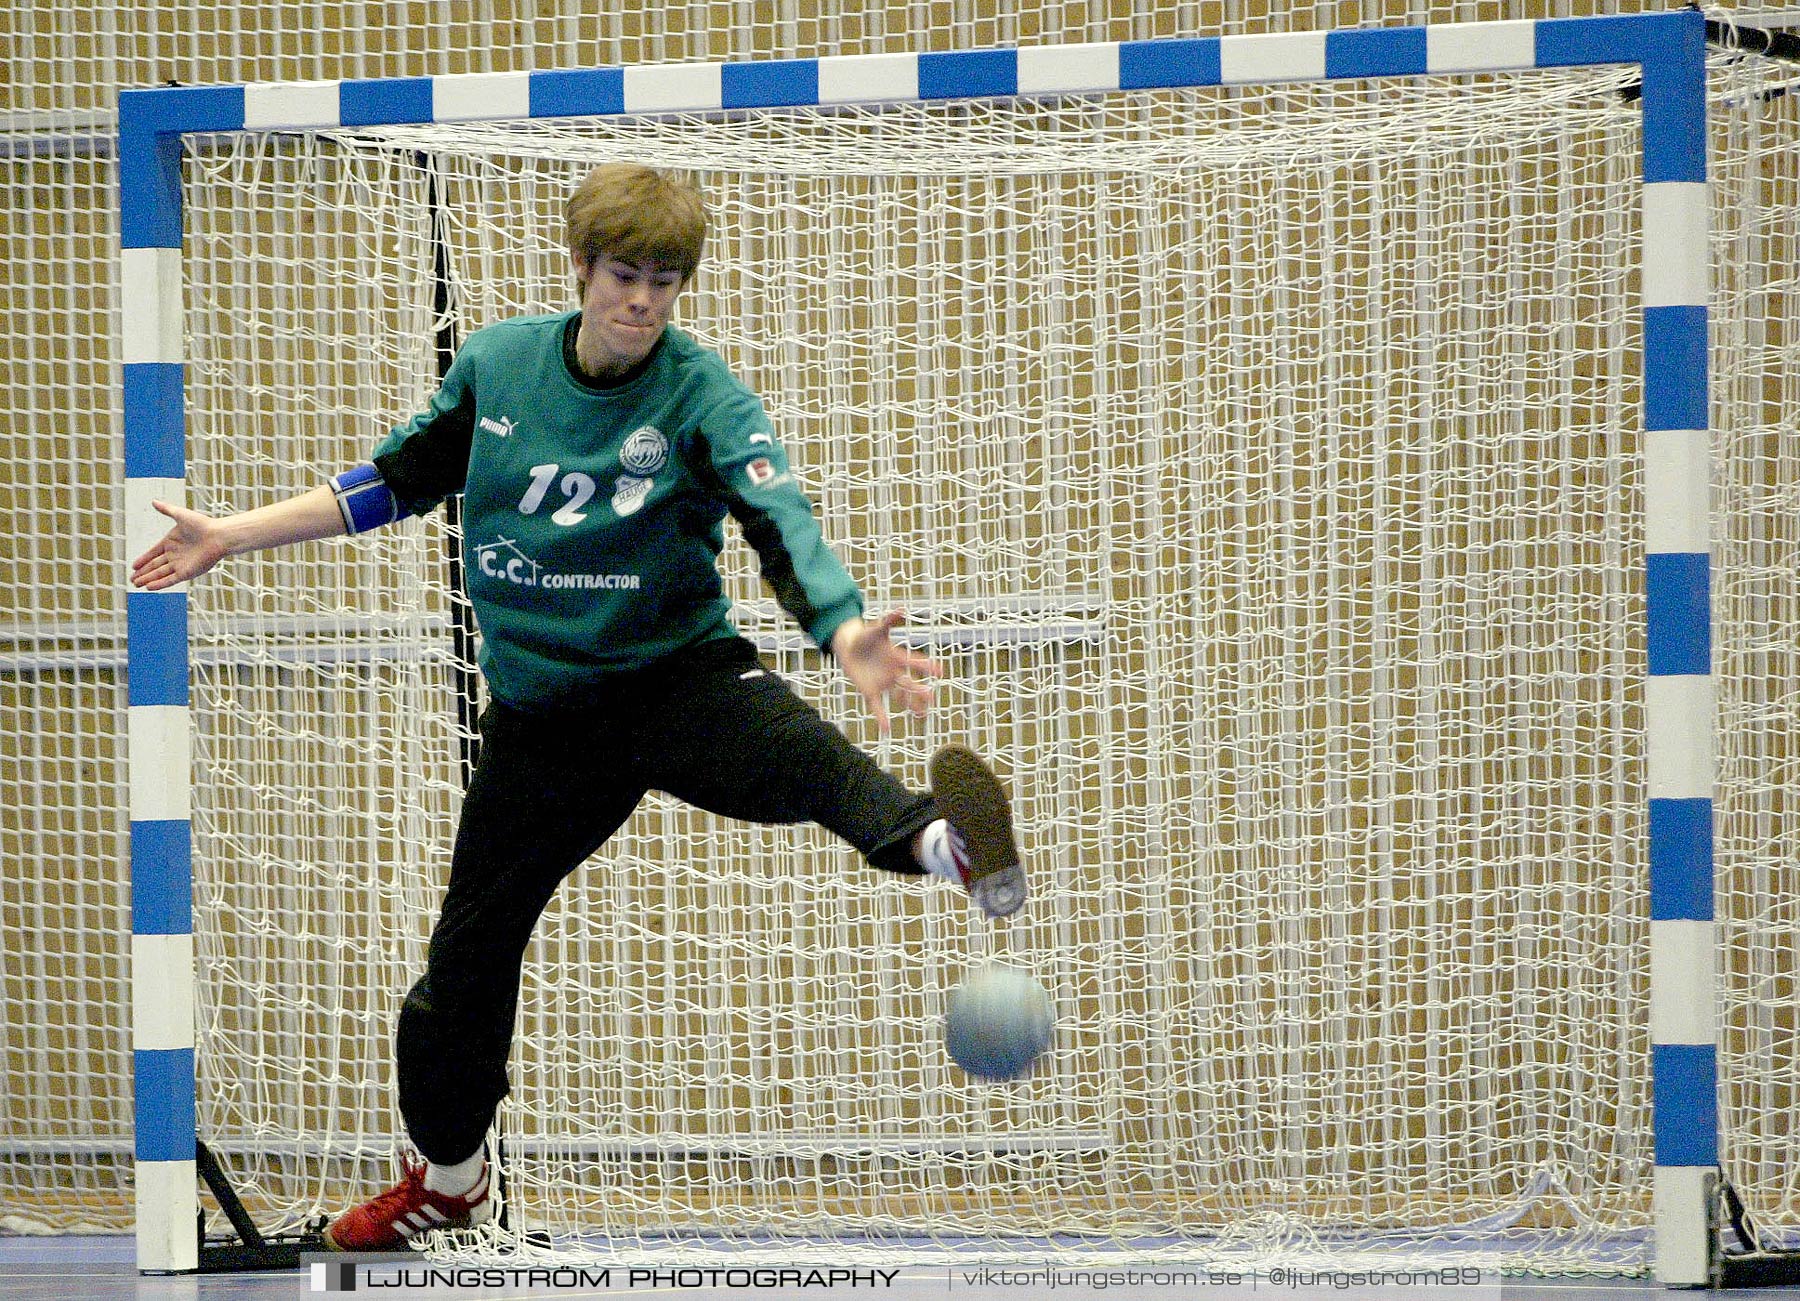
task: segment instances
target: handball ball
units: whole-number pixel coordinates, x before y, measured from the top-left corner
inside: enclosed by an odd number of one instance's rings
[[[946,1045],[951,1058],[970,1075],[987,1081],[1007,1081],[1024,1077],[1051,1043],[1053,1019],[1050,998],[1044,988],[1024,970],[992,963],[968,977],[950,993],[945,1025]]]

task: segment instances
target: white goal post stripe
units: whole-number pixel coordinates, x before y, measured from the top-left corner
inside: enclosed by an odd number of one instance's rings
[[[1644,91],[1644,422],[1650,448],[1647,723],[1652,740],[1651,893],[1655,921],[1703,924],[1662,930],[1653,967],[1653,1027],[1676,1037],[1655,1046],[1658,1275],[1665,1283],[1704,1283],[1706,1207],[1698,1203],[1717,1157],[1716,1068],[1710,963],[1712,706],[1709,559],[1702,524],[1707,516],[1706,233],[1704,17],[1696,11],[1622,17],[1135,42],[1064,47],[357,81],[132,90],[119,96],[126,516],[122,531],[136,543],[152,533],[143,515],[151,495],[173,495],[186,475],[182,405],[180,140],[185,134],[528,117],[666,113],[1207,86],[1300,78],[1370,78],[1606,64],[1641,65]],[[134,863],[181,864],[187,848],[186,593],[129,593]],[[192,1168],[193,1050],[177,1043],[181,981],[159,967],[139,999],[149,1023],[138,1055],[139,1268],[154,1271],[192,1269]],[[181,932],[179,896],[162,879],[144,937]],[[149,941],[144,955],[186,952],[174,939]]]

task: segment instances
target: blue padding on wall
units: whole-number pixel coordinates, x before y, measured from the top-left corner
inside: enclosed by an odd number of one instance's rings
[[[1645,559],[1648,668],[1652,676],[1699,675],[1711,672],[1710,629],[1710,557],[1704,553],[1651,553]]]
[[[186,593],[180,592],[133,592],[127,593],[128,681],[128,705],[135,706],[188,705],[188,686],[188,630]]]
[[[1654,1160],[1658,1166],[1715,1166],[1718,1162],[1718,1128],[1716,1051],[1712,1045],[1652,1045]]]
[[[138,1161],[194,1161],[196,1153],[194,1049],[138,1050],[134,1051],[135,1153]]]
[[[1714,836],[1712,800],[1704,798],[1676,799],[1652,797],[1649,801],[1649,854],[1651,919],[1655,921],[1683,920],[1710,921],[1714,919]]]

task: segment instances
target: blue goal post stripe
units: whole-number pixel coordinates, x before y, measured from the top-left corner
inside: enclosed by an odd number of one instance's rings
[[[1645,558],[1647,669],[1652,676],[1705,675],[1711,672],[1710,581],[1710,555],[1706,553],[1649,553]]]
[[[1652,1100],[1655,1165],[1660,1166],[1717,1166],[1718,1154],[1717,1056],[1712,1044],[1652,1044]]]
[[[1714,883],[1714,807],[1711,798],[1650,798],[1649,805],[1650,916],[1652,921],[1713,921],[1715,914]]]
[[[125,477],[179,479],[185,475],[185,371],[181,363],[129,362],[122,365]]]
[[[127,705],[188,705],[188,617],[186,593],[179,591],[129,591],[126,597],[127,631]]]
[[[189,820],[170,819],[166,820],[132,820],[130,830],[132,931],[134,935],[179,935],[192,933],[192,828]]]
[[[193,1048],[141,1049],[134,1051],[134,1098],[135,1154],[138,1161],[192,1161],[196,1150],[195,1053]]]
[[[1708,357],[1709,311],[1704,305],[1672,305],[1644,308],[1644,426],[1650,430],[1699,430],[1708,428],[1709,412]]]

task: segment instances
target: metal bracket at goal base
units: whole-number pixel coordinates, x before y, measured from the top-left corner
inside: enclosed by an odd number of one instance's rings
[[[1800,1286],[1800,1250],[1764,1250],[1740,1195],[1729,1181],[1721,1177],[1719,1181],[1716,1214],[1721,1235],[1727,1226],[1743,1250],[1735,1253],[1717,1250],[1714,1261],[1712,1285],[1717,1288]]]
[[[196,1164],[199,1173],[238,1236],[234,1239],[207,1239],[205,1210],[198,1217],[198,1273],[213,1273],[296,1270],[303,1266],[302,1256],[329,1251],[321,1234],[325,1223],[322,1218],[305,1231],[265,1236],[256,1226],[217,1159],[204,1142],[196,1140]]]
[[[1717,1262],[1715,1286],[1722,1289],[1760,1287],[1800,1286],[1800,1252],[1758,1252],[1747,1254],[1722,1254]]]

